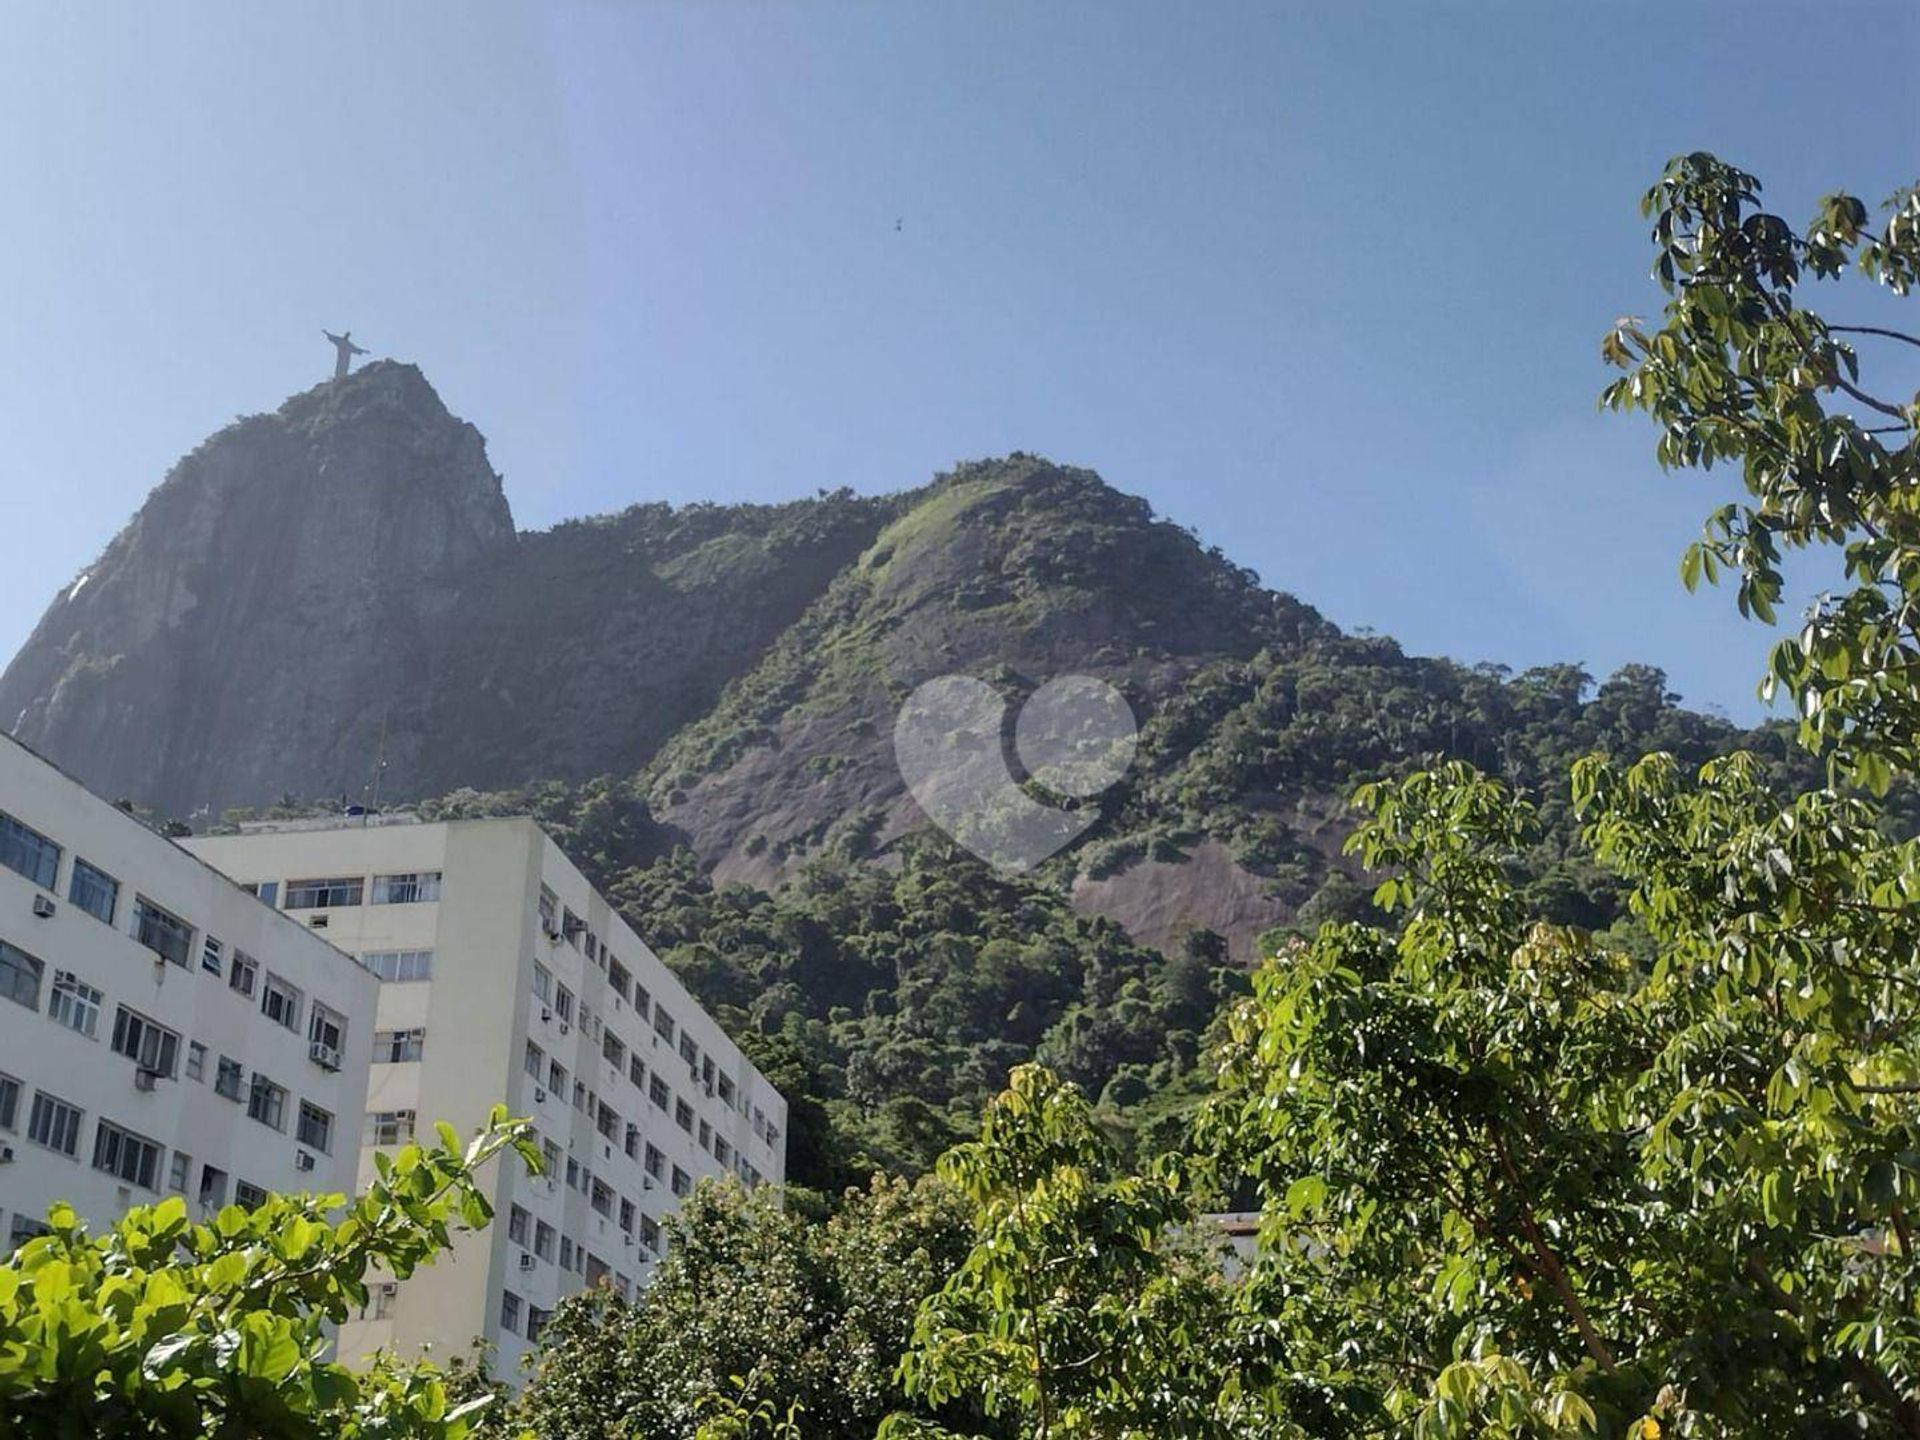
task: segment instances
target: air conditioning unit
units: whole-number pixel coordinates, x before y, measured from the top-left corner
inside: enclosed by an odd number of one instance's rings
[[[295,1161],[296,1169],[303,1171],[313,1171],[316,1167],[316,1158],[310,1153],[300,1149],[296,1154]]]
[[[545,1089],[541,1087],[536,1086],[534,1092],[534,1096],[536,1103],[545,1103],[548,1097]]]
[[[552,1012],[550,1008],[543,1006],[541,1010],[541,1019],[543,1023],[550,1023],[552,1019]]]
[[[650,1177],[643,1177],[643,1188],[646,1190],[651,1190],[655,1188],[655,1183],[654,1178]]]
[[[519,1256],[518,1267],[523,1272],[531,1272],[535,1268],[536,1258],[532,1253],[523,1251]]]
[[[0,1164],[11,1163],[15,1157],[15,1153],[11,1144],[0,1144]]]
[[[156,1081],[159,1077],[159,1072],[145,1067],[136,1067],[134,1081],[136,1089],[143,1092],[151,1092],[155,1087]]]
[[[623,1244],[631,1249],[635,1244],[635,1238],[633,1234],[629,1232],[623,1235]]]
[[[563,1036],[570,1034],[571,1026],[564,1020],[559,1023],[558,1027],[559,1033]]]
[[[341,1057],[338,1048],[323,1041],[315,1040],[310,1043],[310,1059],[316,1064],[329,1071],[338,1071],[341,1066]]]
[[[310,928],[328,928],[329,916],[324,913],[317,913],[309,916],[308,923]]]
[[[34,916],[41,918],[51,918],[56,912],[56,906],[54,901],[51,897],[41,894],[37,894],[33,897],[32,906],[32,912]]]

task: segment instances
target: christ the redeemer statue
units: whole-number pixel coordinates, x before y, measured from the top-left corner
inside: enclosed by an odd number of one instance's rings
[[[348,376],[352,357],[370,353],[352,342],[350,330],[340,335],[335,335],[323,329],[322,334],[336,347],[336,367],[334,375],[335,380]]]

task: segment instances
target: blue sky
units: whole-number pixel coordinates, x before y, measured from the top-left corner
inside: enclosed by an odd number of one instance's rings
[[[1920,7],[1831,4],[870,4],[139,6],[13,5],[0,23],[0,265],[10,302],[0,309],[0,653],[17,647],[52,593],[90,561],[177,457],[234,415],[266,409],[328,373],[323,324],[424,368],[452,408],[481,427],[523,529],[644,500],[781,499],[828,487],[899,489],[963,459],[1023,449],[1091,467],[1336,619],[1467,660],[1661,664],[1688,699],[1749,717],[1766,634],[1735,619],[1728,598],[1683,595],[1676,558],[1728,481],[1659,474],[1647,422],[1596,415],[1597,340],[1615,314],[1656,310],[1636,198],[1671,152],[1708,147],[1758,173],[1789,216],[1842,185],[1874,201],[1920,174]]]

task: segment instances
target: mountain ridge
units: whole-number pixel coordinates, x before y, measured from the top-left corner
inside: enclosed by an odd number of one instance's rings
[[[1351,635],[1093,473],[1024,453],[964,464],[900,493],[862,497],[843,490],[771,505],[639,505],[519,532],[478,429],[450,414],[417,367],[379,361],[220,430],[182,458],[79,582],[60,593],[0,680],[0,709],[14,732],[103,792],[206,825],[226,810],[285,801],[403,802],[613,776],[641,798],[654,854],[684,845],[717,880],[777,889],[822,855],[878,864],[926,824],[892,763],[891,721],[914,686],[944,673],[979,674],[1014,703],[1059,674],[1092,674],[1123,690],[1143,724],[1140,763],[1100,801],[1100,823],[1044,873],[1077,903],[1171,953],[1191,930],[1217,932],[1236,959],[1344,877],[1342,794],[1355,779],[1448,752],[1527,780],[1508,752],[1529,726],[1570,734],[1582,727],[1584,673],[1550,666],[1530,680],[1404,655],[1390,640]],[[1657,672],[1631,673],[1632,732],[1704,757],[1740,733],[1675,705]]]

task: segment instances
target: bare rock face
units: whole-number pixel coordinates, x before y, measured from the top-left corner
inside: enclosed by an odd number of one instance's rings
[[[97,561],[57,598],[0,681],[0,719],[20,738],[110,796],[127,795],[179,815],[213,812],[234,801],[360,790],[383,755],[404,770],[423,737],[407,722],[430,686],[434,637],[454,616],[463,577],[513,554],[517,543],[510,510],[477,429],[451,415],[416,367],[382,361],[292,398],[276,412],[238,420],[183,458]]]
[[[491,789],[638,771],[679,728],[702,717],[870,544],[902,502],[841,492],[772,506],[640,506],[519,535],[477,429],[450,414],[416,367],[381,361],[220,431],[179,463],[97,561],[57,598],[0,681],[0,724],[100,792],[199,823],[235,805],[417,799],[468,786]]]

